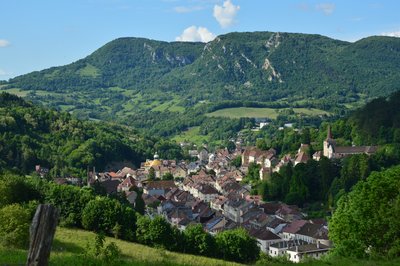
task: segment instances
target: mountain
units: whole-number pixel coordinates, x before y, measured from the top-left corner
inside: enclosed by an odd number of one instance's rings
[[[245,96],[252,100],[268,100],[275,98],[289,97],[294,93],[298,96],[313,96],[317,98],[334,94],[365,93],[372,96],[384,94],[400,87],[400,39],[389,37],[371,37],[352,43],[335,40],[319,35],[261,32],[252,33],[232,33],[220,36],[213,41],[206,44],[200,43],[174,42],[170,43],[138,38],[121,38],[108,43],[89,56],[69,65],[49,69],[20,76],[10,80],[9,84],[17,88],[54,91],[79,90],[98,88],[118,87],[137,90],[156,90],[178,92],[185,91],[184,96],[217,101],[223,99],[240,99]]]
[[[208,107],[221,108],[221,102],[231,101],[237,106],[259,106],[260,103],[295,107],[313,107],[333,111],[352,107],[356,103],[362,103],[374,97],[385,96],[400,88],[400,38],[376,36],[363,39],[353,43],[341,41],[318,35],[290,33],[256,32],[222,34],[210,43],[164,42],[140,38],[120,38],[110,42],[85,58],[68,65],[31,73],[14,78],[0,86],[3,90],[20,89],[30,100],[43,103],[59,109],[72,112],[79,117],[112,120],[117,118],[127,124],[148,128],[158,123],[170,121],[179,113],[185,121],[210,111]],[[187,122],[174,131],[180,130],[190,126]],[[141,118],[145,120],[142,124],[136,121]]]

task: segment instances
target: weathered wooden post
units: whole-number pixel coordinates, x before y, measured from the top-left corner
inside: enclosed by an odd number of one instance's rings
[[[54,206],[46,204],[40,204],[37,209],[30,228],[30,246],[26,266],[47,266],[53,240],[56,228],[58,221],[59,212]]]

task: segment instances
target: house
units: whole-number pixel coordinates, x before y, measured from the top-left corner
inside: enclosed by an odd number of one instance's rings
[[[152,208],[156,208],[160,203],[160,200],[155,196],[154,196],[147,194],[142,194],[142,198],[144,202],[146,207]]]
[[[200,223],[205,223],[214,217],[215,213],[208,205],[208,204],[202,201],[197,201],[192,207],[192,209],[194,220]]]
[[[318,242],[327,246],[330,246],[331,244],[328,237],[328,230],[326,226],[319,224],[315,224],[307,222],[295,233],[295,238],[303,240],[307,242],[307,243],[314,244]]]
[[[273,149],[269,149],[268,151],[263,151],[255,147],[247,147],[242,154],[242,165],[247,167],[250,163],[254,163],[259,164],[266,167],[270,167],[272,166],[272,162],[276,153],[277,152]]]
[[[216,216],[205,223],[204,227],[205,231],[213,235],[217,233],[218,232],[223,231],[223,228],[224,230],[226,224],[226,220],[224,216]]]
[[[261,212],[256,215],[253,216],[247,221],[249,225],[250,225],[254,228],[265,228],[266,225],[268,220],[268,215],[267,215],[261,211]]]
[[[270,245],[280,242],[284,241],[282,238],[270,231],[265,228],[261,228],[257,229],[253,228],[248,231],[248,232],[250,236],[254,237],[257,241],[258,246],[259,246],[261,251],[268,254]]]
[[[215,210],[219,211],[223,211],[223,207],[226,201],[228,201],[229,200],[225,197],[223,196],[219,196],[217,197],[213,200],[210,203],[210,207]]]
[[[186,177],[187,173],[187,169],[180,165],[177,166],[171,170],[171,172],[174,177],[175,178],[182,177],[182,178]]]
[[[203,201],[208,202],[210,202],[214,200],[219,195],[217,190],[212,186],[207,184],[201,184],[195,187],[195,188],[197,196],[194,197],[196,197]]]
[[[218,189],[218,191],[224,195],[226,195],[232,192],[238,192],[242,187],[240,184],[236,183],[236,181],[230,178],[226,177],[223,178],[218,180],[215,185],[216,189]]]
[[[176,186],[173,180],[164,180],[162,181],[150,181],[143,189],[143,193],[146,194],[153,196],[156,195],[160,195],[165,196],[166,193],[170,190],[177,187]]]
[[[252,205],[252,203],[245,201],[247,200],[241,199],[233,199],[235,200],[230,200],[225,203],[224,206],[224,212],[223,212],[225,216],[226,217],[236,223],[240,223],[241,219],[241,216],[247,212],[250,208]]]
[[[210,233],[212,235],[216,235],[216,234],[225,230],[227,230],[237,228],[237,224],[234,222],[228,219],[227,219],[223,216],[216,216],[210,220],[206,223],[204,224],[204,228],[206,232]]]
[[[199,171],[200,170],[200,166],[195,162],[191,162],[187,165],[186,169],[187,167],[187,174],[195,173]]]
[[[279,217],[286,221],[291,222],[293,221],[302,219],[304,216],[304,215],[296,205],[293,205],[281,204],[279,208],[276,212],[275,214]]]
[[[127,191],[126,194],[126,198],[131,205],[135,206],[136,200],[138,195],[136,191]]]
[[[310,159],[306,152],[302,151],[301,152],[297,154],[295,159],[294,164],[295,166],[300,163],[307,163],[309,160]]]
[[[287,249],[286,252],[288,255],[288,259],[292,262],[297,263],[301,262],[304,258],[310,258],[319,259],[324,255],[330,250],[330,248],[318,242],[315,244],[309,244],[297,246],[293,246],[293,247]]]
[[[323,144],[323,155],[328,158],[331,159],[339,159],[350,155],[359,154],[365,154],[370,155],[374,154],[378,150],[378,146],[337,146],[336,141],[333,139],[331,130],[330,126],[328,126],[327,137],[324,141]]]
[[[188,153],[190,157],[194,158],[199,156],[199,154],[197,150],[189,150]]]
[[[117,174],[118,174],[124,178],[128,176],[134,177],[135,179],[136,175],[136,170],[134,170],[128,167],[124,167],[124,168],[118,171],[117,170]]]
[[[319,161],[320,160],[322,156],[322,152],[320,151],[318,151],[314,153],[312,157],[314,159],[312,160]]]
[[[273,172],[279,172],[281,168],[287,165],[291,162],[292,162],[292,159],[290,154],[286,154],[288,155],[283,156],[279,162],[278,163],[273,169]]]
[[[286,226],[283,229],[281,234],[284,239],[286,240],[290,240],[297,239],[296,236],[297,233],[300,229],[303,226],[308,222],[304,220],[297,220],[290,223]]]
[[[240,218],[239,223],[242,224],[246,223],[249,224],[250,224],[251,221],[256,220],[261,218],[261,221],[260,221],[262,224],[262,218],[264,217],[263,212],[261,209],[255,206],[252,206],[251,208],[247,210],[248,211],[239,216],[241,217]]]
[[[208,163],[208,150],[204,148],[198,153],[198,156],[199,160],[203,163]]]
[[[135,187],[135,180],[130,176],[129,176],[125,178],[123,182],[118,185],[117,190],[118,192],[125,191],[123,192],[129,191],[134,185]]]
[[[42,165],[36,165],[35,168],[36,173],[40,175],[42,178],[46,176],[49,172],[49,169],[41,166]]]
[[[270,215],[268,220],[266,224],[266,228],[272,232],[276,234],[280,234],[282,230],[287,224],[285,221],[278,217],[274,215]]]
[[[268,254],[272,257],[284,256],[286,255],[286,251],[290,248],[302,245],[306,245],[308,243],[307,242],[300,240],[287,240],[279,242],[270,245]]]
[[[100,181],[100,186],[101,186],[105,189],[107,194],[109,195],[112,194],[116,194],[118,191],[118,187],[120,183],[120,180],[118,179],[107,179],[103,181]]]

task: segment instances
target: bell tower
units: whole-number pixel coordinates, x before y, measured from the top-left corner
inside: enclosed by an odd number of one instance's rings
[[[328,126],[327,133],[327,138],[324,140],[323,145],[323,155],[328,158],[330,159],[334,157],[333,155],[335,147],[335,143],[336,144],[332,136],[331,128],[329,124]]]

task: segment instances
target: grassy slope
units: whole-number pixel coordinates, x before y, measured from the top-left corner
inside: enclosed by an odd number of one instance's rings
[[[176,253],[152,248],[134,243],[127,242],[111,238],[106,238],[106,244],[112,241],[115,242],[122,252],[122,260],[116,265],[194,265],[198,266],[209,265],[240,265],[240,264],[214,259],[203,257]],[[59,227],[57,230],[50,259],[50,265],[72,265],[76,266],[83,265],[109,265],[97,259],[85,257],[83,254],[88,243],[94,243],[95,233],[80,230],[68,229]],[[400,265],[400,259],[388,261],[341,259],[333,259],[325,261],[313,261],[297,264],[297,265],[320,266],[339,266],[346,265],[367,266],[384,265],[382,266]],[[26,260],[27,250],[9,249],[0,246],[0,265],[24,265]],[[262,265],[294,265],[294,264],[282,262],[275,262],[268,261],[259,264]]]
[[[116,243],[122,252],[123,265],[196,265],[200,266],[207,265],[240,265],[240,264],[214,259],[203,257],[176,253],[152,248],[142,245],[119,240],[111,238],[107,238],[107,243],[112,241]],[[58,227],[57,230],[50,259],[50,265],[98,265],[99,261],[93,260],[88,260],[83,254],[88,243],[94,243],[95,234],[87,231],[69,229]],[[0,246],[0,265],[17,264],[24,264],[27,256],[27,251],[21,250],[10,250]]]

